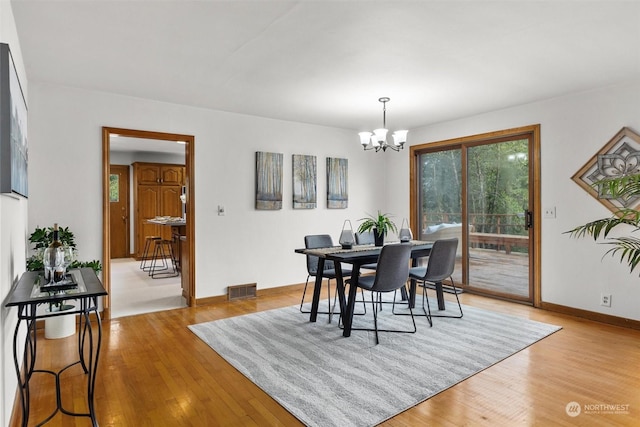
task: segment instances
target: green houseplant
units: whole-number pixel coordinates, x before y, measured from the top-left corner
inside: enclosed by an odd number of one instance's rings
[[[29,241],[33,252],[31,256],[26,259],[26,269],[29,271],[39,271],[44,269],[43,255],[45,250],[53,241],[53,227],[44,228],[36,227],[35,231],[29,236]],[[45,338],[63,338],[74,334],[76,330],[76,321],[75,316],[57,316],[45,318]],[[58,238],[64,246],[72,248],[74,253],[77,253],[74,235],[67,227],[59,227],[58,232]],[[99,260],[85,261],[79,261],[75,258],[67,268],[71,268],[90,267],[97,273],[102,270],[102,266]],[[66,304],[62,301],[49,304],[48,312],[57,312],[70,310],[74,309],[74,305]]]
[[[602,244],[611,245],[610,249],[606,251],[604,255],[611,254],[612,256],[619,255],[620,261],[628,264],[632,273],[640,261],[640,239],[632,236],[608,237],[610,232],[615,228],[623,224],[632,227],[631,233],[640,230],[640,211],[633,208],[621,208],[610,217],[596,220],[567,231],[573,237],[582,237],[591,236],[595,240],[601,237],[606,239]],[[605,194],[614,198],[628,199],[640,196],[640,173],[616,178],[610,178],[599,181],[593,184],[599,189],[599,194]]]
[[[390,231],[397,232],[397,228],[390,215],[386,213],[382,214],[379,210],[376,216],[370,215],[368,217],[362,218],[358,221],[362,221],[357,231],[361,233],[373,231],[375,240],[375,246],[382,246],[384,241],[384,236]]]
[[[43,228],[36,227],[35,231],[29,236],[29,241],[32,246],[32,255],[26,259],[26,267],[27,271],[39,271],[44,269],[43,258],[44,250],[53,242],[53,227]],[[74,234],[68,227],[59,227],[59,239],[63,245],[73,248],[75,253],[77,251]],[[100,260],[84,261],[74,260],[68,268],[90,267],[97,273],[103,269]]]

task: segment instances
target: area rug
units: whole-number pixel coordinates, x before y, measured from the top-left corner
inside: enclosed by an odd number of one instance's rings
[[[297,306],[283,308],[188,326],[193,332],[232,365],[307,426],[374,426],[489,367],[560,329],[556,326],[463,305],[464,315],[462,319],[435,318],[431,329],[424,317],[415,317],[418,329],[416,334],[380,333],[380,344],[376,346],[373,332],[353,331],[350,337],[344,338],[335,317],[330,324],[327,316],[319,315],[316,323],[309,323],[309,315],[300,313]],[[391,305],[385,305],[378,319],[380,329],[405,329],[411,326],[411,317],[391,315]],[[373,327],[370,303],[366,315],[354,316],[354,327]],[[448,310],[453,310],[458,306],[447,306]]]

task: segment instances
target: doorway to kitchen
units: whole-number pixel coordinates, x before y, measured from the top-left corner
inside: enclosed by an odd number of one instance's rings
[[[158,310],[163,307],[174,308],[176,304],[168,299],[182,300],[176,306],[195,306],[194,250],[195,246],[194,219],[194,137],[190,135],[175,134],[118,128],[103,127],[103,281],[109,294],[104,300],[104,317],[108,319],[114,314],[125,315]],[[127,182],[129,189],[135,186],[133,174],[127,179],[117,173],[113,174],[112,169],[115,164],[126,165],[130,172],[133,164],[140,165],[140,153],[144,152],[144,167],[149,166],[153,162],[163,162],[177,150],[181,153],[181,158],[170,163],[181,164],[182,175],[180,190],[177,195],[183,205],[174,216],[181,215],[184,220],[180,235],[173,241],[175,252],[180,271],[177,277],[157,279],[150,278],[146,272],[140,268],[136,238],[136,227],[132,224],[136,211],[135,191],[129,191],[130,196],[117,195],[115,182],[121,184],[118,189]],[[114,252],[113,247],[121,244],[111,234],[119,229],[113,222],[127,223],[121,228],[129,228],[126,238],[129,242],[125,258],[120,258],[121,252]],[[134,311],[125,305],[134,300],[122,292],[131,292],[136,289],[137,295],[141,298]],[[112,206],[114,198],[119,200],[124,197],[133,208],[128,209],[121,206]],[[164,295],[160,284],[167,289],[168,294]],[[113,304],[119,304],[118,312]],[[162,227],[168,230],[174,227]]]

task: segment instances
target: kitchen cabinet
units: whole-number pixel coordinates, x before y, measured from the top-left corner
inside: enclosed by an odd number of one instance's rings
[[[135,245],[134,252],[137,258],[141,258],[147,236],[158,236],[167,240],[172,240],[171,228],[146,222],[159,216],[182,217],[182,204],[180,197],[184,183],[185,171],[185,165],[135,162],[133,166],[134,212],[134,223]]]

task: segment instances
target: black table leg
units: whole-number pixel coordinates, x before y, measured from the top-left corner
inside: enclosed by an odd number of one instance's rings
[[[435,284],[435,288],[437,297],[438,309],[441,310],[445,310],[445,302],[444,297],[443,286],[442,282],[436,282]]]
[[[351,277],[349,288],[349,296],[346,305],[346,309],[342,317],[344,326],[343,333],[343,337],[349,337],[351,333],[352,322],[355,303],[357,292],[357,286],[358,282],[360,265],[358,264],[354,264]],[[344,293],[344,287],[342,291]]]
[[[406,289],[407,288],[403,287],[401,289],[402,300],[408,300],[408,304],[411,309],[415,308],[415,301],[417,285],[417,281],[415,279],[411,279],[410,282],[409,296],[407,297],[406,293]],[[418,264],[418,258],[411,258],[411,266],[415,268]]]
[[[339,263],[335,263],[336,281],[336,291],[338,298],[340,310],[340,315],[344,324],[344,314],[346,311],[347,303],[346,305],[345,293],[344,280],[342,275],[341,264]],[[329,321],[331,322],[331,315],[330,313]]]
[[[317,273],[315,277],[315,281],[314,288],[312,304],[310,316],[310,322],[316,322],[317,318],[320,297],[323,278],[322,272],[324,271],[324,266],[325,262],[324,258],[320,257],[318,259]]]

